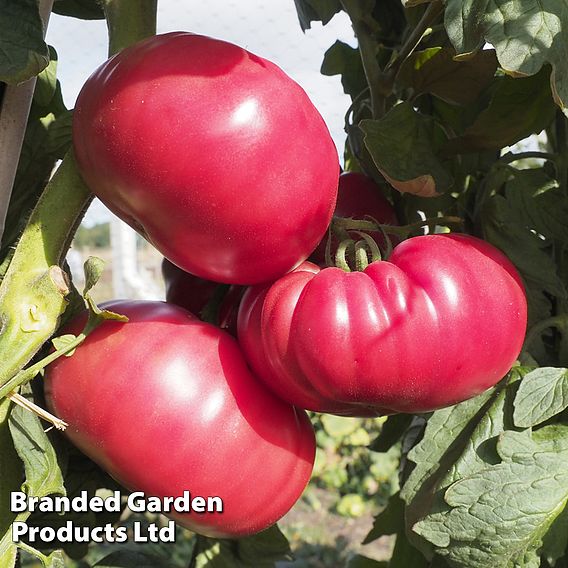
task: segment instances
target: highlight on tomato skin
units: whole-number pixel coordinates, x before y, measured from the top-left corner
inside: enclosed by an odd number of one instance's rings
[[[308,257],[325,233],[335,206],[339,173],[338,153],[322,118],[302,88],[273,63],[228,42],[185,32],[173,32],[151,37],[121,51],[98,68],[86,82],[77,99],[73,120],[73,144],[79,171],[88,186],[108,208],[148,239],[165,257],[189,273],[213,281],[243,285],[271,281],[283,275]]]
[[[248,369],[235,339],[215,326],[200,321],[184,309],[164,302],[136,301],[114,301],[102,306],[129,317],[129,322],[105,321],[94,330],[70,357],[61,357],[46,368],[45,393],[49,408],[70,425],[65,433],[72,442],[126,488],[162,498],[181,496],[186,489],[194,496],[219,496],[223,502],[223,512],[205,514],[171,513],[171,517],[179,524],[203,535],[219,538],[231,538],[253,534],[270,526],[285,514],[300,497],[310,478],[315,455],[315,435],[306,413],[277,398]],[[72,321],[65,333],[77,333],[82,330],[86,315]]]
[[[410,238],[397,246],[388,261],[372,262],[364,271],[347,273],[337,268],[301,267],[270,285],[251,287],[241,302],[238,321],[239,342],[252,369],[279,396],[300,408],[349,416],[367,416],[400,412],[421,413],[452,405],[472,397],[495,385],[510,369],[521,350],[527,323],[527,304],[523,284],[513,264],[498,250],[486,242],[468,235],[446,234]]]

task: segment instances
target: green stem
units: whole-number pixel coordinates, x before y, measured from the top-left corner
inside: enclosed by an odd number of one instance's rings
[[[72,153],[69,153],[44,191],[34,209],[16,249],[0,288],[0,316],[3,326],[0,335],[0,361],[4,362],[0,370],[0,385],[4,384],[24,367],[56,329],[61,315],[67,306],[66,298],[69,292],[67,277],[61,268],[67,250],[74,231],[91,199],[91,195],[78,174]]]
[[[425,227],[432,229],[437,226],[450,226],[454,225],[463,226],[463,218],[452,216],[445,216],[443,217],[433,217],[410,224],[402,226],[395,226],[383,224],[378,224],[372,221],[361,220],[346,218],[334,217],[332,222],[340,229],[351,231],[357,231],[370,232],[384,230],[386,233],[402,237],[406,237],[416,230]]]
[[[157,0],[117,0],[102,0],[102,4],[106,17],[109,36],[109,55],[116,54],[124,48],[156,33]]]
[[[359,49],[363,67],[369,88],[371,97],[371,106],[373,118],[379,118],[384,115],[386,98],[382,90],[383,74],[380,68],[377,58],[377,42],[364,18],[364,10],[360,0],[341,0],[342,7],[351,20],[354,32],[357,37]]]
[[[77,348],[84,340],[88,334],[88,330],[78,335],[75,340],[71,341],[62,348],[53,352],[34,364],[18,373],[7,382],[0,388],[0,399],[4,398],[11,392],[21,385],[30,381],[48,365],[60,357],[63,356]]]
[[[412,31],[402,46],[398,55],[390,65],[387,70],[387,84],[392,91],[393,87],[399,72],[403,64],[406,60],[415,50],[418,46],[426,32],[437,19],[444,9],[443,3],[439,0],[435,0],[429,4],[420,20],[416,26]]]
[[[502,156],[499,160],[500,163],[505,164],[509,164],[520,160],[534,158],[538,159],[542,159],[550,161],[556,161],[557,155],[550,153],[546,152],[532,151],[527,151],[518,153],[508,152]]]

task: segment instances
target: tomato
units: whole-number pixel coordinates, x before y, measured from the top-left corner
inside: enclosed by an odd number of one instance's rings
[[[236,337],[236,323],[239,304],[244,291],[242,287],[233,285],[224,290],[227,287],[215,282],[197,277],[182,270],[164,258],[162,262],[162,272],[166,287],[166,301],[182,307],[202,319],[203,311],[211,302],[219,301],[218,319],[215,323]]]
[[[251,534],[267,528],[285,514],[300,496],[312,472],[315,449],[314,433],[306,414],[277,398],[250,373],[235,339],[216,327],[200,321],[182,308],[161,302],[118,301],[105,306],[129,317],[129,322],[106,321],[93,331],[71,357],[62,357],[47,367],[45,379],[46,399],[51,410],[70,424],[65,433],[71,441],[128,489],[142,491],[148,496],[181,496],[186,489],[194,496],[220,496],[225,510],[217,514],[175,513],[169,515],[181,525],[208,536],[229,537]],[[65,332],[78,333],[84,325],[85,316],[75,320]]]
[[[499,251],[484,241],[470,236],[453,234],[422,236],[409,239],[396,246],[389,260],[371,263],[363,272],[346,273],[336,268],[321,269],[307,263],[269,286],[251,287],[244,296],[239,313],[238,328],[239,340],[251,367],[278,395],[301,408],[344,415],[363,416],[400,412],[424,412],[447,406],[477,395],[498,382],[510,369],[521,349],[526,328],[527,306],[522,282],[512,263]]]
[[[337,217],[360,219],[371,217],[382,224],[398,226],[398,220],[393,207],[390,203],[382,194],[374,181],[361,172],[345,172],[340,174],[336,207],[333,215]],[[327,241],[327,234],[310,257],[311,261],[321,266],[325,266],[325,252]],[[380,232],[373,232],[369,235],[380,245],[386,245],[384,235]],[[331,244],[331,252],[333,256],[339,243],[334,237]],[[358,241],[361,237],[352,232],[352,238]],[[395,245],[400,241],[391,236],[391,240]]]
[[[74,112],[73,143],[79,169],[87,185],[113,212],[145,236],[162,254],[182,269],[205,279],[236,284],[249,284],[272,280],[294,268],[310,254],[325,233],[335,205],[339,172],[338,155],[325,123],[301,87],[270,62],[235,45],[200,35],[176,32],[151,37],[128,48],[107,61],[88,79],[78,98]]]

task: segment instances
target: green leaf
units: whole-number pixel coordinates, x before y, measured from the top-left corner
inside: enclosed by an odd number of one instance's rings
[[[497,444],[497,451],[502,461],[462,477],[448,488],[443,496],[449,510],[433,513],[414,526],[414,530],[434,544],[438,553],[449,558],[452,565],[470,568],[506,568],[510,566],[539,565],[537,552],[542,545],[542,538],[564,508],[568,499],[568,470],[565,465],[568,458],[568,426],[558,424],[545,427],[531,435],[530,431],[502,433]]]
[[[31,496],[42,497],[55,494],[62,495],[66,494],[61,470],[55,450],[43,428],[38,416],[31,412],[17,406],[11,412],[9,423],[10,430],[16,450],[25,467],[25,475],[26,479],[21,489]]]
[[[396,493],[390,497],[386,508],[375,517],[372,529],[363,540],[362,544],[367,544],[383,536],[395,534],[404,531],[404,502],[400,497],[400,493]]]
[[[394,549],[389,564],[389,568],[429,568],[430,564],[428,560],[414,547],[406,536],[404,532],[400,532],[397,536]]]
[[[507,182],[505,188],[505,195],[512,208],[512,214],[518,219],[518,223],[522,224],[528,229],[533,230],[546,237],[557,239],[564,244],[568,244],[568,225],[565,221],[568,217],[568,198],[563,190],[559,186],[558,182],[547,174],[544,168],[516,170],[514,174]]]
[[[459,61],[454,60],[455,52],[452,48],[433,47],[423,51],[414,52],[402,65],[397,81],[403,86],[412,88],[417,94],[430,93],[447,102],[464,105],[474,102],[492,80],[497,68],[497,61],[494,50],[482,50],[470,59]]]
[[[320,21],[325,26],[335,14],[341,10],[341,5],[339,0],[294,0],[301,28],[305,32],[306,30],[311,28],[311,22],[316,21]]]
[[[70,334],[65,334],[60,336],[59,336],[52,339],[52,344],[56,350],[62,350],[77,340],[77,336]],[[72,350],[66,353],[65,356],[69,357],[73,355],[76,349],[72,349]]]
[[[392,108],[381,120],[363,120],[359,125],[364,134],[364,143],[375,165],[392,185],[400,191],[429,197],[448,190],[454,181],[436,155],[436,151],[448,140],[442,130],[432,118],[415,112],[410,103],[401,103]]]
[[[562,299],[566,297],[566,289],[557,272],[557,266],[551,255],[550,245],[529,229],[519,223],[518,208],[513,202],[518,196],[512,192],[509,199],[499,195],[495,195],[488,199],[483,209],[481,219],[484,238],[505,253],[521,273],[526,289],[529,307],[529,325],[549,317],[551,309],[550,296]]]
[[[550,77],[554,99],[563,110],[568,99],[568,59],[566,55],[566,46],[568,42],[568,4],[555,0],[519,0],[514,2],[510,0],[446,0],[445,25],[449,36],[457,52],[466,56],[480,48],[486,41],[495,47],[500,66],[508,73],[514,76],[530,76],[538,73],[544,64],[551,63],[553,71]]]
[[[55,13],[63,15],[87,20],[104,19],[104,12],[100,3],[98,0],[55,0],[53,10]]]
[[[222,540],[206,538],[198,535],[193,561],[190,565],[191,568],[272,568],[277,561],[286,560],[291,560],[290,549],[287,539],[275,524],[274,526],[256,535],[236,540]]]
[[[527,137],[532,134],[539,133],[552,122],[555,112],[555,106],[551,96],[548,76],[551,68],[547,67],[534,76],[523,78],[500,77],[495,80],[494,92],[488,107],[480,113],[472,125],[468,127],[463,135],[448,141],[447,151],[454,154],[469,152],[477,152],[490,149],[495,150],[511,145]]]
[[[58,87],[57,80],[57,67],[58,57],[54,48],[49,45],[49,53],[50,61],[48,65],[38,76],[33,96],[35,101],[38,106],[45,108],[49,107],[56,93]]]
[[[380,433],[370,446],[369,449],[378,452],[386,452],[399,441],[412,421],[412,415],[408,414],[395,414],[389,417],[382,425]]]
[[[543,547],[541,554],[547,561],[550,565],[554,566],[557,560],[564,556],[568,545],[568,507],[564,509],[552,524],[550,528],[543,538]]]
[[[36,0],[0,0],[0,81],[10,84],[20,83],[36,75],[49,64],[49,55],[48,48],[43,39],[43,27]]]
[[[521,383],[515,398],[514,421],[518,427],[530,427],[538,425],[568,408],[568,369],[548,367],[542,367],[534,370],[526,374]]]
[[[328,76],[341,75],[341,81],[344,92],[354,98],[362,92],[367,87],[367,83],[359,51],[345,43],[338,40],[325,52],[323,63],[320,70],[322,74]]]
[[[16,558],[17,550],[12,541],[11,530],[11,525],[16,517],[16,513],[10,513],[10,504],[11,492],[20,490],[23,472],[22,464],[15,449],[9,428],[9,420],[11,403],[7,398],[0,402],[0,568],[13,568]]]
[[[509,373],[507,378],[494,388],[473,399],[461,403],[452,407],[434,412],[429,419],[422,439],[408,454],[408,459],[416,464],[401,490],[401,496],[407,504],[405,515],[407,535],[413,545],[429,556],[436,552],[432,548],[432,542],[426,542],[414,528],[425,517],[443,513],[449,508],[443,499],[444,491],[455,482],[500,461],[495,445],[499,435],[506,430],[514,427],[512,417],[513,397],[519,381],[526,369],[516,368]]]

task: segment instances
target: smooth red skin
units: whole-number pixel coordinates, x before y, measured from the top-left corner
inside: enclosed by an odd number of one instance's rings
[[[367,175],[357,172],[345,172],[340,174],[336,207],[334,213],[335,217],[362,219],[370,217],[383,224],[398,226],[399,222],[393,207],[387,199],[381,194],[378,186]],[[327,240],[326,234],[310,257],[311,261],[322,267],[326,266],[325,255]],[[369,235],[380,245],[385,245],[384,235],[380,232],[373,232]],[[339,243],[333,238],[331,250],[333,256]],[[352,237],[358,240],[362,237],[352,232]],[[395,245],[400,241],[390,236]]]
[[[168,303],[172,303],[184,308],[201,319],[201,312],[213,298],[220,285],[219,283],[197,277],[182,270],[164,258],[162,262],[162,274],[164,279],[166,290],[165,298]],[[236,336],[237,315],[239,305],[244,289],[239,286],[230,286],[221,302],[219,309],[219,317],[218,326],[228,331],[231,335]]]
[[[412,238],[398,245],[389,260],[370,264],[364,272],[346,273],[336,268],[287,275],[269,287],[253,287],[243,299],[239,316],[239,340],[251,367],[276,393],[298,407],[323,412],[355,416],[401,412],[420,413],[451,405],[474,396],[496,384],[509,370],[520,352],[526,330],[527,308],[523,285],[515,267],[502,253],[484,241],[466,235],[432,235]]]
[[[230,43],[183,32],[174,32],[153,37],[126,49],[106,62],[87,80],[76,102],[73,125],[73,142],[79,170],[88,186],[112,211],[148,238],[168,259],[186,271],[209,280],[237,284],[252,284],[276,279],[302,262],[322,238],[330,221],[335,204],[339,172],[338,155],[325,123],[303,90],[274,64]]]
[[[130,490],[144,491],[147,496],[178,496],[188,489],[193,496],[221,496],[225,510],[219,514],[169,514],[179,524],[204,535],[215,537],[237,537],[255,533],[270,526],[286,513],[300,496],[310,477],[315,453],[314,433],[307,415],[277,398],[251,374],[234,339],[222,330],[200,321],[181,308],[161,302],[111,302],[106,307],[130,317],[129,323],[103,322],[70,357],[62,357],[48,367],[45,378],[46,397],[50,410],[70,424],[65,433],[74,444]],[[65,332],[76,333],[82,329],[85,319],[81,316]]]

